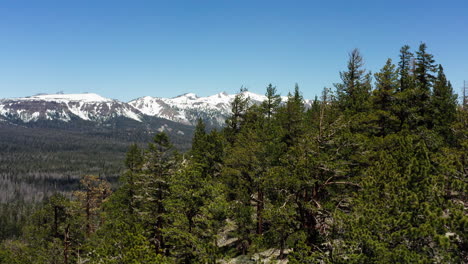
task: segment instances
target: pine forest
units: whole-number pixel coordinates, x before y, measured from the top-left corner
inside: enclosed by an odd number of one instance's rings
[[[300,86],[296,85],[282,102],[274,84],[267,85],[265,95],[267,99],[256,105],[240,92],[231,103],[231,113],[222,129],[209,128],[201,118],[195,128],[191,146],[188,150],[177,148],[163,131],[144,143],[133,144],[127,149],[124,163],[115,163],[107,170],[122,171],[118,181],[111,182],[97,172],[82,175],[74,190],[49,195],[33,206],[5,207],[1,212],[2,223],[10,223],[0,226],[0,263],[64,263],[152,263],[156,264],[173,263],[291,263],[468,263],[468,106],[461,103],[443,70],[423,42],[415,51],[406,45],[401,48],[398,61],[383,61],[381,69],[374,74],[366,70],[361,52],[356,48],[349,53],[347,68],[339,73],[341,81],[323,90],[310,106],[305,106]]]

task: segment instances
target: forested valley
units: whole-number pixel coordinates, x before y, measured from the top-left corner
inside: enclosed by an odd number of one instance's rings
[[[143,146],[152,139],[155,133],[140,124],[130,123],[126,120],[117,119],[97,126],[93,123],[76,120],[67,124],[55,121],[26,123],[20,122],[14,123],[0,122],[0,240],[18,236],[26,220],[41,202],[55,193],[60,193],[71,199],[73,191],[79,189],[81,176],[90,174],[95,175],[109,182],[114,189],[118,186],[118,179],[125,169],[124,159],[129,146],[133,143]],[[187,150],[190,146],[191,135],[185,138],[172,132],[169,137],[176,148],[182,151]],[[160,123],[155,122],[151,127],[159,127]],[[189,134],[194,128],[184,130]]]
[[[124,164],[114,164],[126,167],[115,186],[97,172],[81,176],[78,190],[71,195],[64,195],[60,192],[48,197],[21,221],[14,236],[1,236],[0,263],[287,263],[468,263],[467,175],[468,171],[468,106],[458,103],[453,87],[445,76],[443,67],[437,64],[424,43],[416,51],[407,46],[401,47],[398,63],[388,59],[376,74],[365,70],[363,57],[357,49],[350,52],[346,71],[340,72],[341,82],[325,89],[309,108],[305,108],[299,85],[289,94],[287,102],[282,102],[274,86],[270,84],[265,91],[267,99],[261,105],[253,104],[240,93],[232,103],[232,113],[223,129],[207,130],[201,119],[196,126],[191,147],[188,151],[177,151],[165,133],[159,133],[146,145],[132,144],[127,152]],[[8,166],[9,162],[2,161],[2,166]]]

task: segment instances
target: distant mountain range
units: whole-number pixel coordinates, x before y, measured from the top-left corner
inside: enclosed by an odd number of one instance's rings
[[[156,129],[163,130],[171,130],[170,123],[161,122],[167,120],[183,125],[194,126],[200,117],[211,127],[220,127],[224,125],[225,120],[229,115],[231,110],[230,105],[236,94],[230,95],[223,92],[211,96],[199,97],[191,92],[172,98],[165,98],[146,96],[138,98],[129,102],[122,102],[117,100],[105,98],[94,93],[74,94],[44,94],[20,98],[0,99],[0,119],[7,122],[27,124],[38,122],[51,121],[69,123],[76,121],[83,121],[92,122],[98,125],[104,125],[117,118],[130,120],[142,123],[150,123],[155,118],[159,119],[161,126]],[[244,96],[250,98],[251,103],[256,104],[265,100],[266,96],[244,91]],[[305,100],[306,104],[310,104],[311,100]],[[185,133],[180,130],[175,133]]]

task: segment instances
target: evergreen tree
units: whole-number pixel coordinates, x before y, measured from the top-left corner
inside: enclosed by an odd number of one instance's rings
[[[247,90],[243,88],[241,88],[239,93],[235,97],[231,104],[231,110],[232,114],[226,121],[227,128],[225,130],[226,135],[228,142],[233,143],[236,135],[240,130],[241,125],[243,121],[246,111],[248,108],[249,100],[248,96],[247,99],[244,94]]]
[[[138,215],[128,212],[128,183],[124,183],[103,205],[106,219],[105,223],[97,230],[85,245],[82,259],[81,263],[85,261],[89,261],[89,263],[113,263],[117,264],[122,263],[167,264],[174,263],[162,255],[155,253],[154,246],[146,235],[148,233],[143,222],[139,219]]]
[[[432,122],[436,130],[443,135],[446,140],[451,139],[451,133],[450,131],[451,125],[456,119],[457,97],[453,92],[452,85],[447,80],[443,70],[443,66],[439,65],[438,74],[434,84],[433,93],[431,98],[432,112]]]
[[[282,131],[283,135],[282,142],[286,144],[287,147],[290,147],[295,144],[304,131],[303,123],[305,116],[305,109],[302,95],[300,94],[298,83],[295,86],[294,95],[289,94],[286,104],[279,109],[279,121],[282,127]]]
[[[395,114],[396,111],[394,107],[396,102],[395,95],[398,88],[398,77],[395,69],[395,65],[393,65],[391,59],[388,59],[385,65],[380,72],[375,74],[376,84],[376,88],[373,92],[372,101],[375,115],[377,115],[377,127],[378,129],[377,136],[384,136],[397,130],[398,120]]]
[[[228,154],[225,159],[225,166],[223,170],[223,174],[229,191],[228,195],[231,206],[232,218],[237,226],[236,235],[239,237],[238,246],[245,255],[252,242],[251,231],[259,228],[263,209],[262,198],[258,196],[258,192],[263,189],[264,179],[263,177],[264,169],[261,158],[262,148],[259,136],[254,129],[248,129],[245,126],[238,135],[234,144],[227,151]],[[257,223],[251,220],[252,215],[256,215]],[[252,206],[257,205],[255,210]]]
[[[414,76],[412,70],[412,65],[414,61],[414,55],[410,52],[410,48],[407,44],[400,49],[400,60],[398,64],[399,81],[399,85],[398,90],[395,96],[396,100],[395,109],[400,122],[399,126],[399,130],[409,126],[409,117],[413,115],[412,113],[413,109],[413,97],[415,87],[414,80]]]
[[[204,122],[199,118],[192,141],[192,147],[189,153],[189,158],[190,162],[197,164],[202,171],[201,172],[203,178],[211,178],[217,176],[219,176],[221,168],[222,159],[224,152],[224,140],[217,130],[213,130],[207,134]]]
[[[145,154],[136,145],[132,145],[127,153],[126,164],[128,169],[121,177],[121,186],[101,205],[105,221],[100,226],[87,242],[84,249],[87,254],[83,257],[93,263],[129,263],[166,264],[173,263],[170,259],[162,255],[163,249],[157,254],[155,247],[154,233],[162,230],[159,229],[155,230],[154,219],[151,219],[151,215],[157,214],[159,207],[151,208],[154,204],[158,205],[158,201],[153,200],[156,193],[154,189],[157,185],[148,170],[149,164],[148,150]],[[155,145],[160,144],[168,146],[167,138],[162,136],[155,139]]]
[[[272,86],[272,84],[268,84],[267,90],[265,94],[266,98],[266,100],[262,102],[262,103],[261,107],[265,114],[268,121],[270,121],[280,105],[281,101],[281,97],[277,94],[276,87]]]
[[[217,245],[217,236],[221,229],[225,225],[227,204],[224,195],[224,189],[222,185],[212,178],[208,178],[203,175],[203,169],[201,164],[188,161],[182,169],[175,173],[170,182],[170,192],[164,203],[166,214],[165,218],[168,222],[168,226],[164,228],[164,234],[166,238],[166,245],[171,248],[170,255],[179,263],[216,263],[217,258],[221,257]]]
[[[346,245],[336,245],[333,258],[334,262],[353,263],[412,263],[416,260],[422,263],[456,263],[460,261],[456,244],[451,240],[447,234],[455,231],[446,225],[448,211],[455,213],[459,208],[443,198],[447,179],[439,169],[435,170],[431,162],[428,151],[423,142],[414,137],[408,136],[394,136],[386,139],[385,146],[392,151],[379,151],[373,165],[366,170],[366,176],[362,180],[363,189],[358,193],[353,206],[353,212],[342,219],[347,231],[342,230],[345,237]]]
[[[414,57],[413,53],[410,52],[410,46],[406,45],[404,45],[400,50],[400,60],[398,64],[399,68],[398,71],[400,78],[400,82],[399,91],[402,92],[406,90],[411,88],[412,86],[411,65]]]
[[[27,263],[74,263],[77,259],[80,246],[84,240],[82,222],[77,204],[64,197],[63,195],[57,194],[49,198],[40,209],[32,215],[29,222],[24,231],[24,237],[27,242],[27,245],[23,252],[25,259],[29,259]]]
[[[435,78],[433,74],[436,70],[435,60],[433,59],[433,55],[426,52],[427,47],[425,43],[420,43],[419,49],[416,53],[415,64],[415,72],[414,70],[415,77],[418,87],[422,90],[423,94],[420,99],[424,101],[429,97],[433,82],[434,82]]]
[[[142,173],[137,175],[135,182],[136,188],[134,197],[138,205],[136,212],[146,231],[146,235],[153,246],[156,254],[164,254],[166,249],[162,230],[165,224],[164,216],[165,212],[164,203],[169,191],[169,180],[176,164],[176,160],[172,151],[172,145],[169,141],[168,136],[164,133],[158,133],[149,145],[145,155],[145,167]]]
[[[208,136],[206,132],[206,128],[204,122],[200,117],[197,122],[197,123],[192,141],[192,147],[190,151],[190,157],[193,162],[197,163],[201,166],[204,166],[203,170],[205,171],[210,168],[208,166],[210,165],[207,159],[209,158],[207,154],[209,146],[208,145]]]
[[[363,59],[358,49],[355,49],[349,53],[348,67],[347,65],[348,70],[345,72],[340,72],[340,77],[343,83],[335,84],[340,104],[342,110],[346,110],[352,113],[356,113],[364,111],[370,106],[368,100],[370,95],[371,85],[370,81],[371,77],[363,68],[364,64]]]
[[[143,166],[144,160],[143,151],[136,144],[132,144],[129,149],[126,155],[125,164],[127,168],[127,171],[125,171],[121,178],[121,182],[120,191],[126,194],[126,195],[121,196],[127,200],[121,204],[124,204],[126,208],[125,211],[131,215],[133,215],[135,210],[137,206],[135,198],[136,187],[135,182],[137,175],[142,173]]]
[[[140,170],[143,162],[143,157],[142,152],[139,148],[137,144],[132,144],[129,149],[126,155],[125,164],[127,168],[131,172],[136,172]]]
[[[434,63],[433,55],[426,52],[426,48],[427,50],[426,44],[422,43],[419,47],[419,49],[416,53],[415,64],[415,68],[414,72],[416,84],[415,97],[413,100],[416,108],[415,119],[415,123],[419,126],[423,126],[431,128],[431,122],[430,99],[432,88],[435,78],[433,74],[436,70],[436,66]]]
[[[197,162],[202,162],[202,159],[203,151],[206,147],[207,141],[207,137],[206,128],[205,124],[201,118],[197,119],[197,123],[192,141],[192,146],[191,151],[192,159],[199,161]]]

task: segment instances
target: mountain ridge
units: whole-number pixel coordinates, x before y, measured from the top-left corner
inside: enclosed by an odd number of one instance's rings
[[[231,114],[230,104],[237,94],[229,94],[224,91],[213,95],[202,97],[190,92],[170,98],[148,96],[144,96],[125,102],[100,96],[95,93],[67,94],[62,93],[52,94],[42,94],[24,97],[0,99],[0,117],[10,121],[28,123],[43,120],[69,122],[77,118],[98,123],[102,123],[118,117],[122,117],[139,122],[145,122],[146,117],[153,117],[165,119],[185,125],[194,126],[200,117],[211,127],[223,127],[226,118]],[[265,100],[266,96],[250,92],[245,90],[242,94],[250,99],[251,103],[257,104]],[[305,105],[310,105],[312,100],[305,100]],[[286,96],[282,96],[282,101],[288,100]]]

